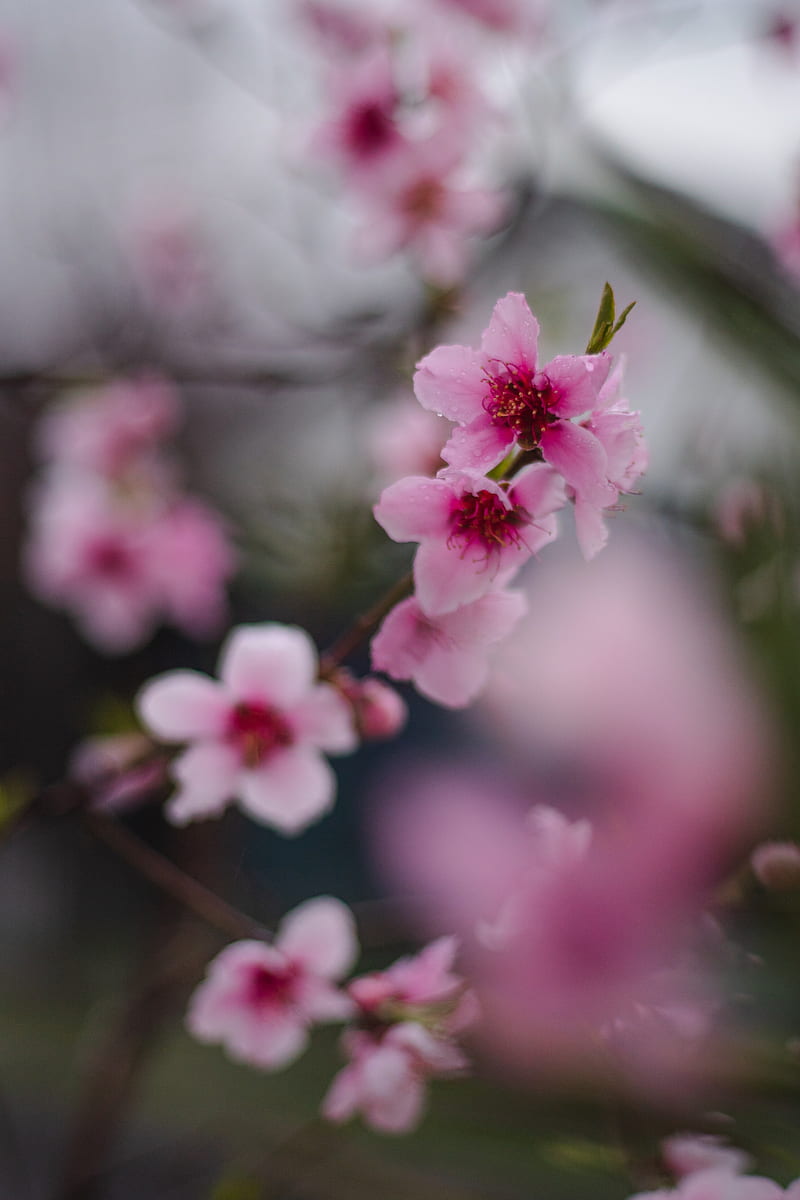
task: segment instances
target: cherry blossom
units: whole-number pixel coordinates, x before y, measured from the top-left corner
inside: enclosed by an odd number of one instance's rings
[[[193,743],[174,762],[172,772],[179,786],[168,805],[167,814],[175,824],[218,815],[234,800],[253,818],[290,836],[298,833],[327,812],[334,802],[335,778],[321,751],[333,754],[352,752],[357,742],[350,706],[332,685],[317,682],[317,654],[309,635],[299,628],[270,623],[236,628],[225,642],[220,657],[219,682],[193,670],[167,672],[146,684],[138,696],[138,711],[145,725],[162,741]]]
[[[389,613],[371,644],[372,666],[398,680],[411,679],[421,693],[437,703],[456,708],[469,704],[485,684],[489,669],[488,659],[492,647],[508,635],[526,611],[526,604],[521,592],[491,591],[471,603],[435,617],[427,616],[414,596],[404,600]]]
[[[344,168],[357,176],[364,172],[374,172],[399,152],[406,143],[397,121],[400,98],[395,81],[391,54],[388,46],[380,45],[354,64],[349,64],[336,79],[329,101],[329,108],[338,115],[323,125],[316,135],[315,142],[317,149],[338,159]]]
[[[751,855],[751,867],[759,882],[768,889],[776,891],[791,891],[800,889],[800,846],[791,842],[766,842],[757,847]]]
[[[331,680],[352,707],[355,723],[360,736],[366,740],[384,740],[396,736],[405,725],[408,717],[408,709],[406,703],[396,690],[383,681],[373,677],[355,679],[347,670],[339,669]]]
[[[346,1031],[341,1043],[351,1062],[337,1075],[323,1103],[323,1115],[333,1122],[344,1122],[360,1111],[370,1126],[387,1133],[405,1133],[417,1124],[424,1109],[427,1078],[464,1072],[469,1063],[453,1038],[476,1018],[474,999],[465,989],[464,981],[451,970],[458,948],[455,938],[445,937],[432,943],[416,956],[398,960],[391,968],[352,981],[347,991],[357,1007],[362,1027]]]
[[[222,1044],[232,1058],[268,1070],[278,1070],[296,1059],[307,1048],[309,1027],[315,1022],[345,1020],[352,1012],[353,1004],[335,984],[352,968],[358,949],[353,918],[348,908],[333,897],[320,897],[301,904],[284,918],[271,945],[257,940],[239,941],[228,946],[210,963],[206,977],[191,997],[186,1023],[191,1034],[202,1042]]]
[[[672,1174],[681,1177],[712,1168],[723,1168],[732,1173],[739,1174],[749,1169],[751,1162],[750,1156],[716,1136],[686,1133],[673,1135],[662,1143],[662,1157],[666,1166]]]
[[[542,366],[538,357],[539,325],[521,293],[509,293],[497,303],[478,350],[456,345],[440,345],[419,362],[414,379],[415,393],[423,407],[442,414],[458,424],[441,455],[453,467],[485,471],[497,465],[514,445],[525,451],[540,450],[542,455],[589,504],[601,509],[616,502],[617,490],[610,482],[606,448],[595,433],[572,420],[593,411],[612,364],[608,354],[559,356]]]
[[[504,486],[472,470],[444,470],[434,479],[407,477],[386,488],[373,511],[377,520],[393,540],[420,542],[413,564],[417,601],[427,615],[448,613],[475,600],[508,581],[530,557],[555,538],[557,531],[554,514],[565,502],[563,483],[557,473],[542,463],[523,468],[510,485]]]

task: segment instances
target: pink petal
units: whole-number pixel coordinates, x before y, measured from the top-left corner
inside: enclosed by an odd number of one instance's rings
[[[515,479],[509,491],[509,499],[515,505],[520,506],[528,512],[532,519],[548,516],[563,507],[566,502],[564,482],[560,474],[545,463],[535,463],[523,469]]]
[[[352,707],[333,686],[327,684],[316,685],[309,696],[289,714],[292,726],[298,736],[329,753],[349,753],[357,747],[358,739],[354,726]]]
[[[290,1012],[277,1010],[261,1016],[245,1016],[231,1028],[225,1042],[232,1058],[266,1069],[276,1070],[284,1067],[295,1060],[305,1049],[308,1043],[308,1032],[303,1021]]]
[[[157,737],[167,741],[181,741],[218,736],[222,733],[230,706],[224,691],[217,682],[198,672],[186,670],[168,672],[148,682],[140,691],[136,700],[136,709],[141,719]]]
[[[487,594],[471,605],[464,606],[441,618],[441,626],[459,646],[493,644],[505,638],[527,611],[527,603],[523,594],[515,591],[495,591]]]
[[[577,494],[574,508],[576,533],[579,545],[584,558],[588,561],[604,548],[608,541],[608,531],[603,518],[603,510],[597,508],[585,501],[581,496]]]
[[[202,743],[189,748],[173,763],[172,773],[180,787],[167,804],[166,815],[172,823],[182,825],[194,819],[201,819],[220,815],[235,794],[237,777],[240,764],[238,756],[231,747],[219,743]]]
[[[338,1123],[346,1121],[358,1111],[361,1099],[359,1071],[349,1064],[336,1075],[323,1101],[321,1110],[324,1117],[328,1120]]]
[[[525,365],[532,370],[536,368],[539,325],[522,294],[511,292],[496,303],[491,320],[483,335],[481,346],[484,356],[489,360],[518,366]]]
[[[501,462],[514,442],[514,435],[512,430],[494,422],[488,414],[483,412],[469,424],[455,427],[450,438],[442,450],[441,455],[445,462],[454,468],[486,471]]]
[[[358,946],[353,915],[347,906],[335,898],[324,896],[307,901],[290,912],[282,921],[275,942],[276,946],[291,959],[300,963],[313,972],[331,979],[338,979],[352,969],[358,954]]]
[[[430,640],[436,635],[432,626],[426,619],[414,597],[410,597],[398,604],[390,611],[371,643],[371,660],[373,669],[383,671],[398,680],[410,679],[430,649]]]
[[[393,540],[400,542],[418,540],[423,537],[441,535],[449,530],[449,517],[453,501],[452,489],[444,481],[418,476],[411,476],[399,480],[385,489],[373,510],[375,518]]]
[[[226,640],[221,653],[220,676],[238,700],[265,700],[284,707],[297,703],[314,684],[318,666],[316,649],[309,635],[298,627],[269,623],[258,625],[246,625],[237,627]]]
[[[414,390],[419,403],[426,409],[440,414],[454,421],[467,423],[480,413],[486,389],[482,369],[480,356],[472,348],[456,345],[444,345],[436,348],[418,363],[413,382]]]
[[[558,402],[554,410],[560,418],[576,417],[594,408],[600,391],[608,376],[612,363],[611,356],[604,352],[598,355],[568,356],[558,356],[543,368],[558,394]]]
[[[370,1124],[386,1132],[404,1133],[416,1124],[421,1114],[424,1101],[424,1085],[414,1074],[412,1057],[401,1047],[385,1043],[364,1059],[362,1070],[363,1088],[365,1093],[363,1107]]]
[[[241,806],[254,819],[271,826],[288,836],[299,834],[312,822],[319,819],[332,807],[335,794],[335,776],[326,761],[314,751],[303,747],[297,747],[276,754],[259,768],[241,772],[238,786]]]
[[[586,500],[600,507],[605,507],[616,502],[617,492],[608,482],[606,454],[598,439],[586,429],[562,420],[542,437],[541,446],[544,456]]]
[[[449,546],[440,542],[425,542],[418,548],[414,563],[414,575],[417,598],[424,612],[433,615],[449,612],[476,599],[490,590],[499,570],[510,565],[499,552],[487,556],[481,545],[466,549],[458,545]]]
[[[357,1013],[356,1005],[349,995],[325,980],[316,976],[308,976],[298,1002],[302,1010],[309,1020],[315,1022],[332,1022],[351,1020]]]

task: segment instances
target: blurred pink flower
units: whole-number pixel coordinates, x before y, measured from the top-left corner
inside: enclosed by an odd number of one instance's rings
[[[317,36],[326,51],[348,55],[359,54],[371,48],[386,35],[385,26],[370,17],[363,6],[333,3],[326,0],[297,0],[297,8],[309,27]]]
[[[522,32],[531,26],[532,9],[540,7],[534,4],[534,0],[439,0],[440,4],[451,10],[456,10],[499,32],[508,33]]]
[[[507,488],[474,471],[445,470],[434,479],[407,476],[386,488],[373,510],[377,521],[394,541],[419,541],[414,563],[414,576],[417,599],[425,614],[438,615],[468,604],[510,580],[517,570],[534,554],[556,537],[557,529],[553,514],[566,502],[561,478],[544,464],[534,464],[522,470]]]
[[[674,1135],[662,1141],[662,1158],[667,1169],[676,1176],[681,1177],[712,1168],[723,1168],[732,1174],[739,1174],[749,1169],[752,1164],[751,1157],[747,1153],[732,1146],[716,1136],[687,1133]]]
[[[784,271],[791,279],[800,284],[800,216],[794,216],[789,220],[783,223],[772,235],[771,242],[777,261]]]
[[[509,635],[527,609],[521,592],[491,591],[469,604],[437,617],[427,617],[414,596],[404,600],[389,613],[371,644],[372,666],[398,680],[411,679],[421,693],[437,703],[456,708],[469,704],[485,684],[489,670],[489,655],[492,647]]]
[[[485,471],[497,465],[515,444],[523,450],[541,449],[542,455],[588,503],[600,509],[616,502],[617,490],[608,482],[609,468],[605,446],[594,432],[571,420],[595,409],[612,361],[607,354],[557,357],[542,367],[538,361],[538,324],[522,294],[511,293],[497,302],[478,351],[465,346],[440,345],[419,362],[414,379],[415,392],[422,406],[459,423],[441,455],[454,467]]]
[[[269,1070],[278,1070],[296,1059],[307,1047],[309,1027],[315,1022],[345,1020],[352,1013],[353,1005],[335,983],[352,968],[358,952],[353,916],[344,904],[331,897],[321,897],[303,903],[284,918],[271,945],[252,939],[230,944],[210,963],[206,978],[192,995],[186,1019],[188,1031],[201,1042],[220,1042],[232,1058]]]
[[[380,408],[374,415],[368,430],[368,451],[384,484],[391,483],[406,475],[434,475],[444,464],[440,454],[450,426],[441,418],[424,410],[411,398],[404,397]]]
[[[163,617],[193,636],[207,636],[221,627],[227,615],[225,585],[235,569],[236,559],[222,519],[204,503],[194,497],[183,497],[166,509],[150,526],[147,551],[149,567],[158,588]]]
[[[42,458],[52,463],[67,464],[110,477],[118,476],[134,464],[136,459],[176,429],[179,415],[179,398],[172,385],[156,376],[137,380],[119,380],[74,394],[45,413],[37,427],[37,447]]]
[[[138,214],[128,233],[134,269],[149,303],[164,312],[182,314],[196,308],[211,295],[212,287],[208,252],[195,217],[181,203],[167,200],[157,205],[151,203],[147,210]]]
[[[114,813],[127,812],[155,794],[167,781],[166,763],[163,756],[155,757],[153,743],[141,733],[133,732],[126,734],[89,737],[80,742],[71,756],[68,771],[69,778],[86,788],[91,796],[91,807],[96,811]]]
[[[152,680],[140,691],[136,706],[144,723],[160,741],[195,743],[174,762],[172,770],[180,788],[168,804],[167,815],[176,824],[218,815],[235,799],[249,816],[290,836],[299,833],[333,806],[336,778],[321,752],[346,753],[354,749],[357,741],[350,706],[332,685],[317,682],[317,652],[308,634],[298,628],[270,623],[238,627],[229,636],[220,654],[220,683],[196,671],[171,671]]]
[[[54,474],[31,495],[31,525],[22,563],[29,587],[40,600],[70,612],[86,638],[103,651],[114,654],[127,652],[143,642],[151,633],[160,615],[161,597],[150,567],[149,544],[149,522],[137,512],[120,508],[100,477],[63,472]]]
[[[766,842],[756,847],[751,856],[751,867],[759,882],[768,889],[778,891],[791,891],[800,889],[800,846],[791,842]]]
[[[800,1180],[794,1182],[784,1191],[777,1183],[762,1177],[738,1175],[722,1166],[694,1172],[686,1176],[675,1189],[661,1189],[656,1191],[637,1194],[629,1200],[781,1200],[785,1198],[796,1200],[800,1197]]]
[[[384,972],[377,972],[353,981],[347,990],[357,1007],[364,1026],[346,1032],[341,1043],[351,1061],[336,1077],[323,1103],[323,1115],[334,1122],[344,1122],[360,1111],[369,1125],[384,1132],[405,1133],[417,1124],[424,1109],[426,1080],[433,1076],[464,1072],[469,1063],[453,1039],[476,1018],[474,1000],[462,979],[451,971],[457,950],[455,938],[440,938],[414,957],[401,959]]]
[[[474,236],[485,236],[497,230],[505,219],[507,204],[500,192],[464,184],[457,173],[461,156],[458,140],[452,140],[444,128],[440,136],[434,135],[415,144],[407,144],[392,158],[390,168],[363,178],[360,195],[365,211],[365,219],[357,234],[356,249],[367,260],[380,260],[406,248],[413,254],[424,277],[442,287],[450,287],[460,282],[467,270],[469,259],[468,241]]]
[[[345,169],[357,178],[365,172],[371,173],[383,166],[399,152],[406,143],[397,122],[400,98],[395,81],[391,54],[388,45],[379,45],[354,64],[348,63],[337,77],[329,101],[329,109],[338,114],[318,130],[315,139],[317,151],[336,157]]]

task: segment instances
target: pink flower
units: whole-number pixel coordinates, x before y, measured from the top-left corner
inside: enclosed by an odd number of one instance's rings
[[[148,542],[149,568],[160,594],[160,604],[164,618],[193,636],[202,637],[212,633],[222,625],[226,616],[225,584],[235,569],[236,559],[221,518],[205,504],[193,497],[183,497],[171,506],[151,524]]]
[[[787,276],[796,282],[800,284],[800,216],[795,216],[783,223],[773,234],[771,239],[774,252],[779,264]]]
[[[152,632],[160,609],[159,588],[151,572],[148,548],[148,524],[139,513],[120,508],[100,478],[65,471],[52,476],[32,494],[30,537],[24,551],[24,567],[28,584],[35,595],[48,604],[67,609],[77,622],[84,636],[105,653],[125,653],[144,641]]]
[[[114,478],[135,463],[136,459],[174,431],[178,421],[179,405],[177,394],[169,383],[155,376],[132,381],[120,379],[103,386],[81,392],[50,409],[38,423],[37,444],[42,457],[54,463],[67,464]]]
[[[405,145],[405,139],[401,133],[397,121],[400,98],[395,82],[391,55],[388,46],[381,45],[340,75],[329,106],[338,115],[319,129],[316,139],[317,148],[322,152],[334,155],[347,170],[357,175],[379,169]]]
[[[70,758],[69,777],[87,789],[91,795],[91,807],[96,811],[115,813],[125,812],[136,807],[164,786],[167,778],[165,761],[162,756],[153,757],[153,744],[143,734],[134,733],[91,737],[80,742]]]
[[[503,486],[474,471],[445,470],[434,479],[407,477],[386,488],[373,511],[378,522],[393,540],[420,542],[413,564],[417,601],[427,615],[445,614],[473,601],[510,580],[522,564],[557,535],[554,512],[566,502],[560,476],[543,464],[534,464],[520,472],[509,486]]]
[[[411,250],[425,277],[440,286],[449,287],[462,280],[468,265],[468,238],[488,234],[499,228],[505,216],[506,202],[499,193],[485,189],[460,185],[455,173],[460,164],[459,138],[452,140],[444,129],[442,135],[404,146],[392,159],[389,168],[364,179],[361,194],[366,210],[366,223],[358,235],[357,250],[369,259],[383,259],[403,249]]]
[[[405,1133],[419,1123],[424,1107],[426,1082],[429,1077],[463,1072],[469,1063],[452,1039],[475,1018],[474,1001],[461,978],[450,971],[458,947],[454,938],[440,938],[414,957],[402,959],[386,970],[353,981],[347,990],[360,1011],[365,1028],[348,1031],[343,1038],[343,1048],[352,1061],[336,1076],[323,1103],[323,1115],[330,1120],[342,1123],[360,1111],[368,1124],[383,1132]]]
[[[594,410],[612,362],[607,354],[558,357],[540,367],[537,350],[539,327],[522,294],[511,293],[497,302],[478,351],[464,346],[439,346],[419,362],[414,381],[416,395],[423,407],[442,414],[459,424],[441,454],[450,466],[485,471],[497,465],[514,445],[525,451],[539,449],[544,457],[587,502],[601,508],[614,503],[618,493],[609,481],[608,459],[604,445],[594,433],[571,420]]]
[[[173,773],[180,787],[168,806],[168,817],[177,824],[220,814],[234,798],[249,816],[290,836],[298,833],[332,807],[336,778],[321,752],[346,753],[355,748],[356,740],[350,707],[333,686],[317,682],[317,654],[312,641],[302,629],[275,624],[237,627],[227,639],[220,656],[220,683],[196,671],[171,671],[147,683],[137,700],[139,715],[155,736],[164,741],[194,743],[174,762]]]
[[[390,612],[371,644],[373,669],[384,671],[396,680],[411,679],[421,693],[437,703],[456,708],[469,704],[485,684],[489,671],[488,657],[492,647],[508,635],[526,611],[524,597],[518,592],[493,591],[468,604],[436,617],[427,617],[414,596],[404,600]]]
[[[628,411],[627,401],[617,398],[624,364],[622,359],[600,390],[596,404],[588,418],[581,422],[581,426],[595,436],[606,453],[608,482],[615,490],[614,504],[620,493],[630,493],[648,466],[648,452],[644,440],[639,412]],[[584,556],[589,560],[606,545],[608,536],[603,517],[603,510],[608,504],[600,506],[591,501],[592,491],[587,494],[575,488],[575,517],[578,540]]]
[[[360,53],[370,48],[385,35],[385,28],[377,22],[373,22],[363,9],[359,10],[349,5],[340,5],[322,0],[297,0],[297,6],[306,22],[317,36],[324,49],[334,52],[349,55]]]
[[[735,1175],[747,1170],[751,1164],[751,1158],[747,1153],[729,1145],[720,1138],[713,1136],[686,1133],[675,1135],[662,1141],[662,1155],[665,1165],[672,1174],[681,1177],[712,1168],[723,1168]]]
[[[334,984],[351,969],[358,952],[354,923],[349,909],[332,897],[321,897],[303,903],[284,918],[271,945],[252,939],[228,945],[209,965],[206,978],[191,997],[186,1023],[190,1033],[201,1042],[221,1043],[232,1058],[269,1070],[281,1069],[297,1058],[307,1048],[309,1027],[315,1022],[347,1019],[354,1006]]]
[[[722,1166],[690,1173],[684,1178],[674,1190],[666,1189],[645,1193],[639,1193],[629,1200],[781,1200],[785,1197],[794,1200],[800,1195],[800,1181],[796,1181],[784,1191],[779,1185],[763,1177],[738,1175]]]
[[[456,10],[499,32],[510,33],[523,31],[531,21],[527,9],[534,0],[440,0],[447,8]]]

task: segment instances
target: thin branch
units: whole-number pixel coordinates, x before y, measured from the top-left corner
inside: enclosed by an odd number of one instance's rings
[[[128,830],[122,825],[93,813],[86,812],[81,815],[82,825],[99,841],[155,886],[206,922],[233,939],[251,938],[266,939],[270,932],[255,920],[228,903]]]
[[[372,608],[358,618],[333,644],[321,657],[320,675],[323,679],[329,677],[344,660],[349,657],[380,623],[393,607],[411,593],[413,586],[413,575],[409,572],[390,588]]]

